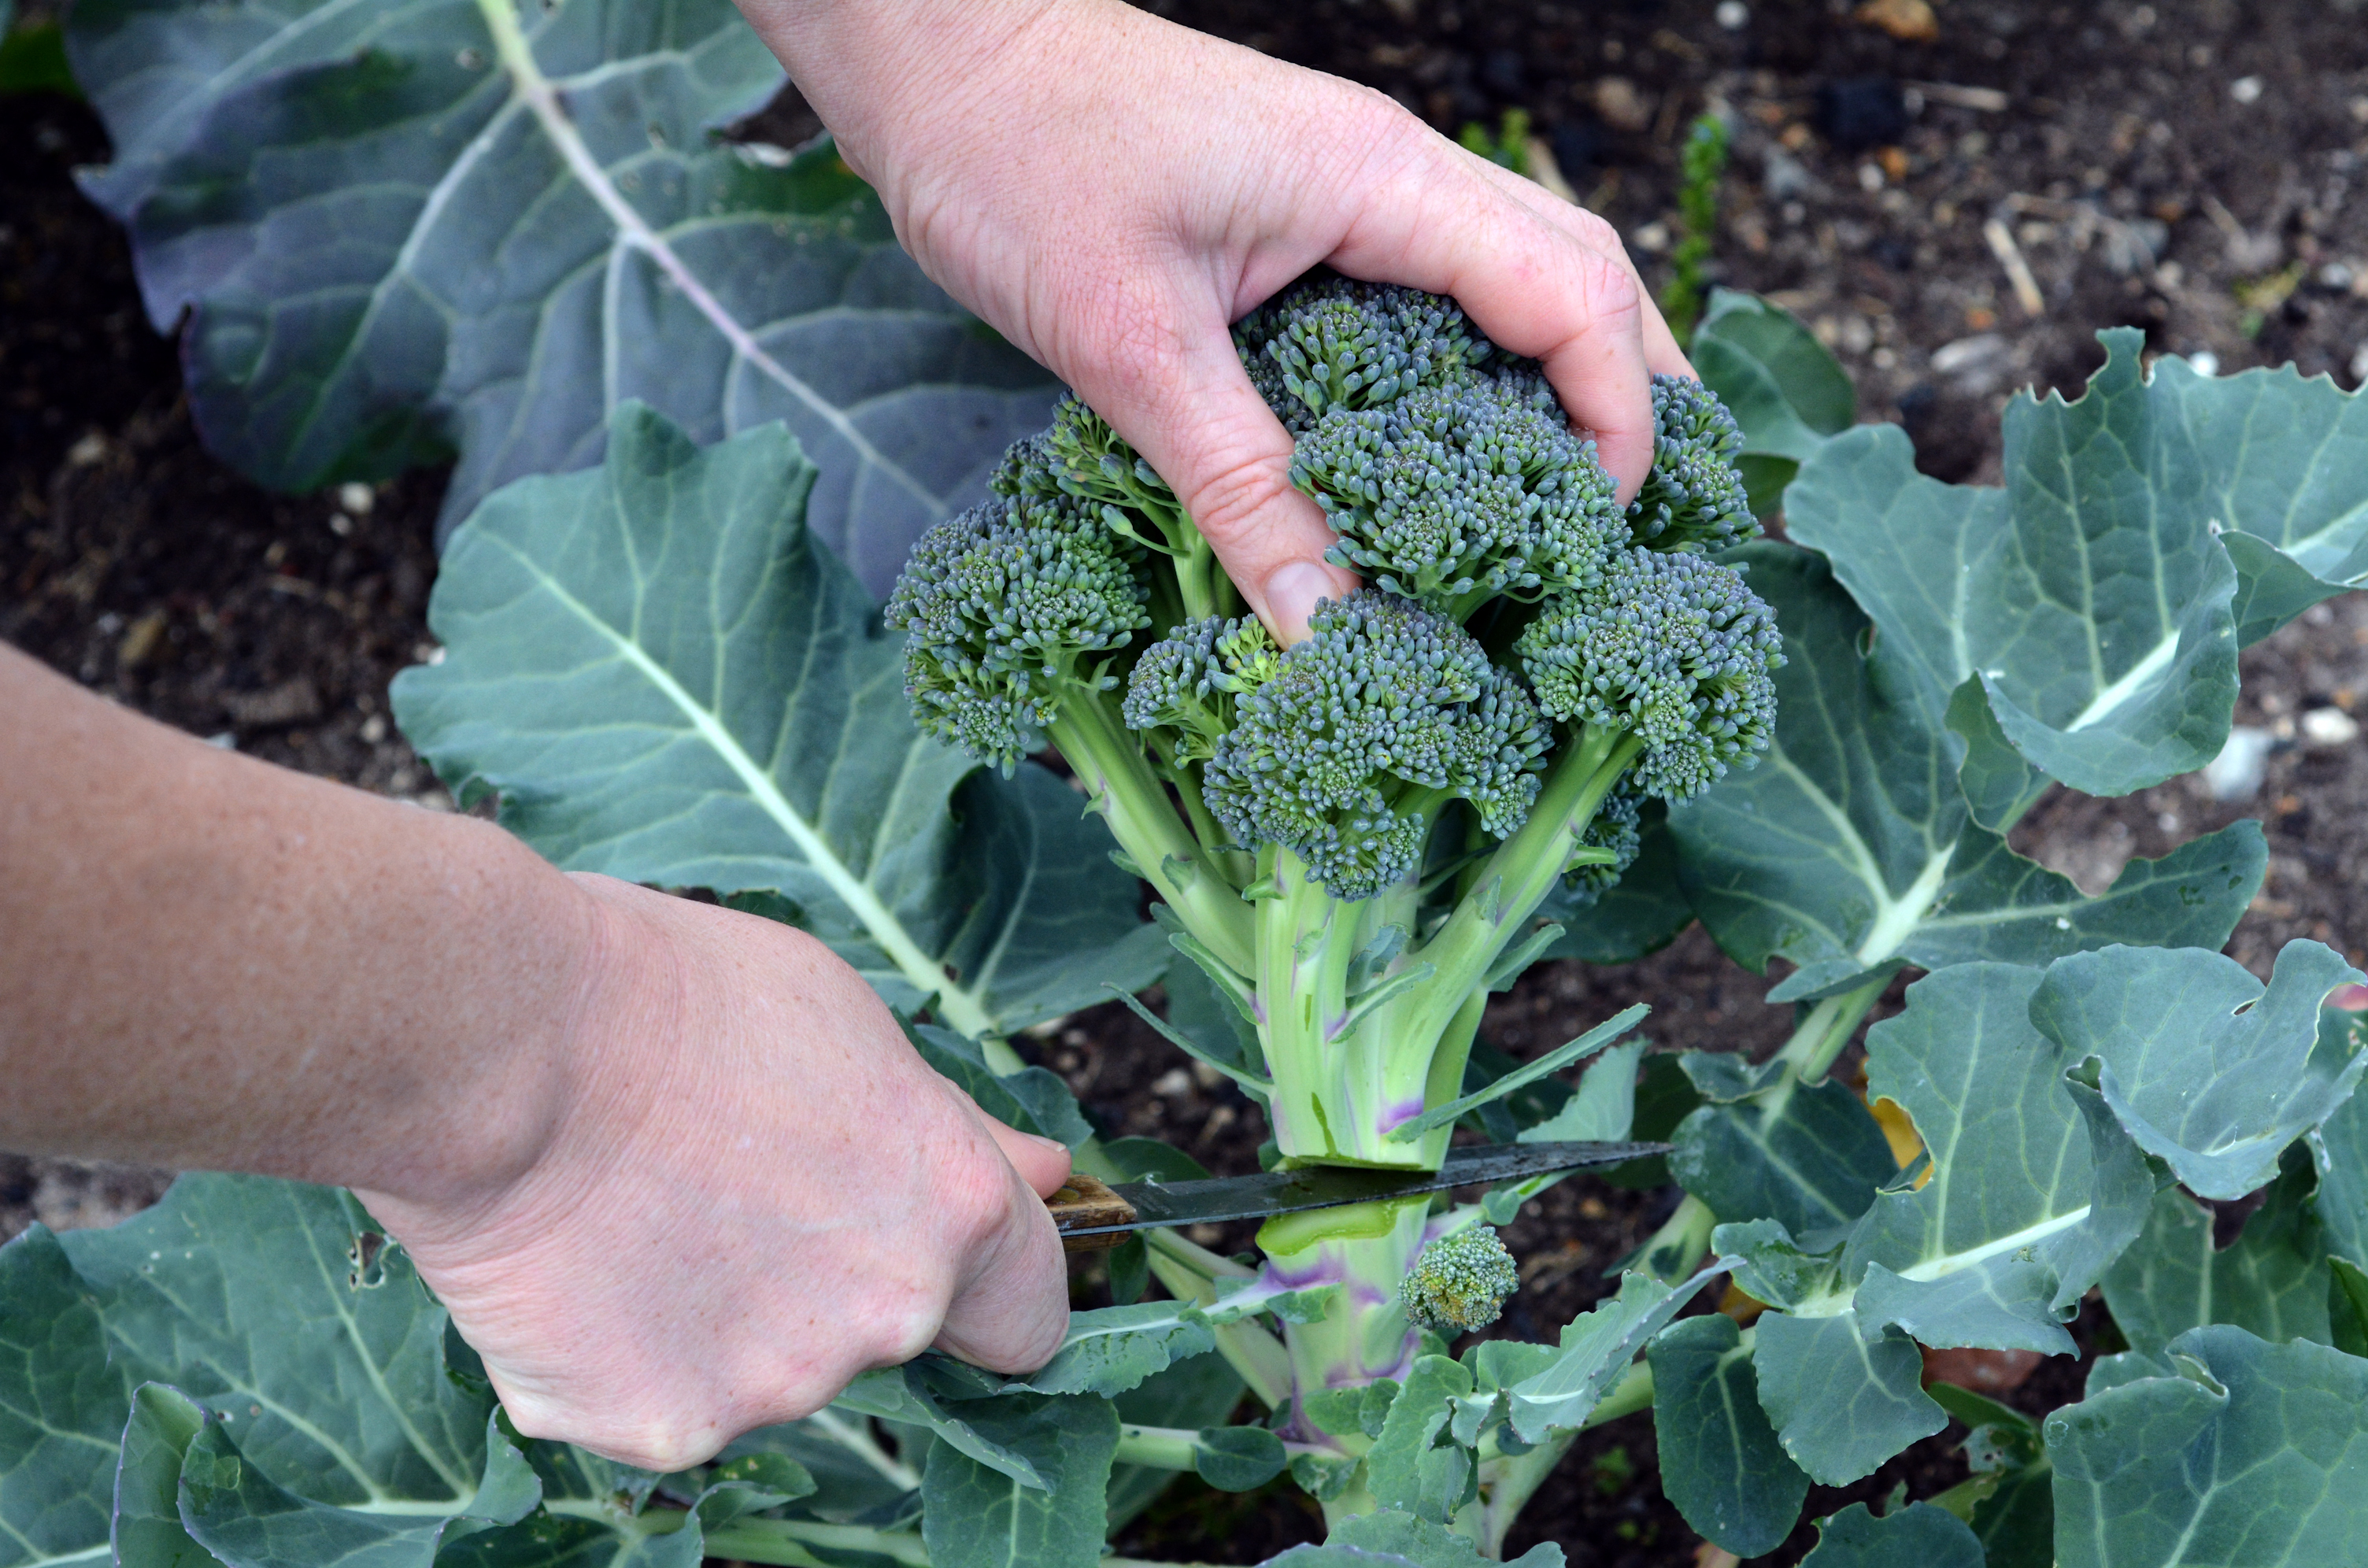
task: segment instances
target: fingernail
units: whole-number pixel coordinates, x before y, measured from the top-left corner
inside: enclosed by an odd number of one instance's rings
[[[1056,1153],[1065,1157],[1070,1152],[1067,1145],[1056,1139],[1039,1135],[1023,1133],[1022,1135],[1038,1143],[1050,1152]]]
[[[1340,591],[1329,572],[1319,562],[1303,560],[1287,562],[1270,574],[1263,585],[1268,616],[1281,641],[1290,645],[1304,639],[1308,633],[1308,621],[1320,600],[1338,597]]]

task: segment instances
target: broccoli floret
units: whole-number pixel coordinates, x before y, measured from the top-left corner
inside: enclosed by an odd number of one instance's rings
[[[1783,663],[1774,617],[1733,569],[1693,554],[1630,550],[1618,556],[1600,585],[1551,598],[1515,645],[1541,706],[1553,718],[1609,729],[1634,731],[1645,747],[1632,778],[1645,794],[1674,800],[1690,797],[1723,776],[1730,763],[1752,758],[1768,745],[1776,712],[1772,672]]]
[[[1116,678],[1099,671],[1096,657],[1124,647],[1151,619],[1143,608],[1149,595],[1136,570],[1141,548],[1103,525],[1087,502],[1058,493],[1027,492],[1023,476],[1040,472],[1025,460],[1006,460],[1013,493],[970,508],[928,530],[915,546],[885,611],[886,625],[906,631],[906,688],[923,729],[1009,771],[1022,755],[1043,745],[1043,733],[1068,687],[1107,689]]]
[[[1501,837],[1519,826],[1537,793],[1539,762],[1551,742],[1550,729],[1518,680],[1492,665],[1479,643],[1453,621],[1398,597],[1365,589],[1323,608],[1311,619],[1311,636],[1282,654],[1270,679],[1237,699],[1236,724],[1218,739],[1201,778],[1209,809],[1240,844],[1277,843],[1295,850],[1335,898],[1363,898],[1413,871],[1436,812],[1451,798],[1471,801],[1488,831]]]
[[[1399,1286],[1399,1301],[1415,1323],[1440,1332],[1477,1330],[1497,1320],[1503,1301],[1520,1288],[1518,1266],[1494,1229],[1483,1224],[1456,1232],[1426,1245]]]
[[[1475,331],[1454,301],[1392,285],[1364,283],[1324,273],[1298,283],[1235,324],[1235,344],[1255,387],[1295,435],[1330,408],[1377,408],[1420,386],[1445,384],[1463,378],[1494,357],[1494,348]]]
[[[1591,908],[1620,879],[1635,859],[1641,849],[1640,810],[1646,797],[1634,787],[1631,777],[1625,777],[1602,801],[1578,842],[1582,849],[1609,851],[1613,858],[1607,863],[1589,859],[1567,869],[1564,881],[1571,908]]]
[[[1280,668],[1282,655],[1259,620],[1210,617],[1173,628],[1166,638],[1144,649],[1132,672],[1121,712],[1126,726],[1144,734],[1146,743],[1159,746],[1173,767],[1209,760],[1234,723],[1235,697],[1263,686]]]
[[[1543,377],[1531,371],[1508,370],[1414,390],[1383,409],[1329,411],[1298,440],[1292,468],[1292,480],[1321,505],[1339,540],[1326,558],[1363,574],[1384,589],[1452,613],[1494,594],[1522,597],[1594,581],[1626,530],[1615,516],[1614,482],[1596,459],[1593,443],[1574,435]]]
[[[1654,467],[1626,515],[1634,542],[1656,551],[1694,550],[1719,551],[1759,535],[1744,482],[1734,463],[1745,439],[1730,411],[1700,382],[1676,376],[1656,375],[1651,381],[1656,438]]]

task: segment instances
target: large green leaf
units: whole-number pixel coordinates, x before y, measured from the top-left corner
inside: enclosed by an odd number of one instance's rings
[[[1870,1473],[1899,1449],[1944,1427],[1947,1415],[1920,1388],[1922,1359],[1917,1346],[1896,1327],[1861,1322],[1857,1313],[1846,1310],[1812,1317],[1770,1311],[1756,1320],[1754,1366],[1760,1402],[1787,1455],[1814,1480],[1827,1485],[1845,1484]]]
[[[1165,960],[1156,930],[1137,919],[1137,885],[1107,861],[1100,824],[1081,820],[1077,797],[1039,767],[1005,782],[917,732],[907,714],[899,654],[850,573],[814,544],[802,516],[814,472],[787,432],[770,426],[701,449],[659,415],[636,403],[621,411],[601,469],[520,482],[490,499],[450,541],[429,613],[447,656],[396,680],[393,705],[407,734],[461,798],[498,791],[504,824],[562,868],[757,897],[757,906],[811,929],[903,1006],[937,994],[939,1017],[964,1033],[1007,1032],[1155,977]]]
[[[2144,1158],[2093,1092],[2066,1087],[2062,1050],[2030,1024],[2030,1004],[2043,971],[2000,964],[1965,964],[1928,975],[1908,989],[1905,1012],[1871,1028],[1867,1040],[1868,1091],[1907,1110],[1931,1160],[1931,1175],[1919,1187],[1881,1194],[1855,1229],[1843,1256],[1843,1278],[1857,1284],[1856,1309],[1868,1322],[1897,1323],[1924,1346],[2030,1349],[2072,1355],[2077,1347],[2062,1326],[2107,1265],[2141,1231],[2155,1184]]]
[[[1653,1373],[1655,1442],[1664,1493],[1694,1530],[1737,1556],[1749,1557],[1771,1551],[1791,1532],[1809,1487],[1809,1479],[1786,1455],[1759,1401],[1750,1349],[1740,1345],[1735,1320],[1718,1312],[1675,1322],[1650,1343],[1647,1353]]]
[[[1383,1509],[1343,1517],[1322,1545],[1299,1545],[1268,1560],[1263,1568],[1486,1568],[1487,1562],[1471,1538],[1401,1511]],[[1510,1562],[1509,1568],[1564,1568],[1565,1557],[1558,1544],[1541,1543]]]
[[[1833,1079],[1805,1086],[1779,1062],[1753,1072],[1725,1053],[1691,1052],[1679,1059],[1708,1102],[1685,1116],[1671,1136],[1670,1170],[1675,1178],[1723,1221],[1774,1219],[1803,1238],[1854,1221],[1898,1167],[1882,1131],[1857,1095]]]
[[[2326,1251],[2359,1265],[2368,1263],[2368,1101],[2355,1094],[2321,1123],[2312,1147],[2319,1167],[2319,1181],[2312,1204]],[[2329,1007],[2321,1015],[2321,1052],[2352,1037],[2352,1016]]]
[[[459,451],[444,514],[448,527],[509,479],[598,462],[610,416],[629,398],[650,401],[702,440],[784,419],[820,461],[816,530],[882,593],[919,529],[967,500],[1004,446],[1042,425],[1053,391],[1043,372],[956,308],[897,247],[882,208],[825,142],[785,165],[714,143],[712,131],[763,104],[782,80],[778,63],[726,0],[620,7],[589,0],[513,7],[513,0],[403,0],[368,6],[339,0],[103,0],[74,9],[69,40],[77,73],[109,124],[120,161],[87,182],[93,196],[130,224],[151,317],[164,329],[188,307],[186,358],[192,403],[211,446],[262,483],[300,489]]]
[[[377,1241],[376,1226],[347,1194],[256,1177],[185,1176],[158,1206],[110,1230],[74,1232],[62,1241],[36,1229],[0,1252],[0,1319],[8,1351],[0,1367],[0,1559],[10,1567],[107,1556],[120,1446],[140,1384],[168,1381],[238,1442],[245,1470],[264,1484],[325,1506],[439,1518],[463,1509],[478,1490],[491,1401],[482,1389],[447,1376],[442,1346],[446,1319],[397,1248],[358,1261]]]
[[[1981,1542],[1963,1522],[1931,1504],[1919,1502],[1877,1518],[1861,1503],[1820,1521],[1818,1546],[1802,1560],[1804,1568],[1897,1568],[1906,1563],[1920,1568],[1983,1568],[1985,1555]]]
[[[1644,1347],[1718,1270],[1715,1265],[1674,1286],[1638,1273],[1623,1273],[1618,1292],[1565,1326],[1558,1345],[1537,1368],[1506,1391],[1509,1422],[1524,1442],[1540,1443],[1552,1429],[1577,1427]]]
[[[2108,1379],[2091,1379],[2089,1397],[2050,1415],[2044,1432],[2055,1469],[2057,1562],[2065,1568],[2318,1568],[2355,1561],[2368,1530],[2368,1361],[2306,1341],[2272,1346],[2237,1327],[2215,1325],[2183,1335],[2158,1366],[2134,1355]]]
[[[1703,381],[1735,414],[1746,438],[1736,464],[1745,476],[1755,513],[1764,517],[1777,509],[1799,466],[1829,438],[1850,426],[1856,416],[1855,387],[1835,358],[1796,318],[1766,300],[1742,291],[1715,289],[1689,348],[1689,356]]]
[[[2080,400],[2016,398],[2005,414],[2006,488],[1950,486],[1918,474],[1906,435],[1891,426],[1849,431],[1808,460],[1787,496],[1787,527],[1792,539],[1823,552],[1873,620],[1926,714],[1938,721],[1961,684],[1977,676],[1996,722],[2021,756],[2044,773],[2093,794],[2122,794],[2204,765],[2226,741],[2237,689],[2234,567],[2214,531],[2220,504],[2212,488],[2213,467],[2183,411],[2154,392],[2141,373],[2139,333],[2124,329],[2102,333],[2109,357]],[[2368,462],[2349,477],[2353,505],[2368,494]],[[2257,486],[2291,486],[2299,476],[2263,472]]]
[[[2299,1150],[2289,1150],[2285,1171],[2229,1246],[2215,1251],[2212,1213],[2174,1187],[2157,1196],[2144,1233],[2101,1278],[2104,1296],[2116,1325],[2135,1350],[2159,1351],[2187,1330],[2210,1324],[2234,1324],[2272,1343],[2302,1338],[2330,1344],[2328,1268],[2309,1198],[2313,1174]]]
[[[2085,898],[2071,881],[2012,852],[2001,836],[1975,822],[1956,777],[1961,741],[1944,724],[1947,693],[1932,710],[1902,671],[1896,639],[1886,630],[1869,653],[1869,622],[1814,555],[1765,542],[1732,554],[1779,617],[1789,661],[1778,676],[1779,715],[1774,747],[1757,767],[1739,772],[1671,812],[1688,897],[1727,953],[1758,972],[1778,956],[1799,967],[1769,994],[1771,1001],[1811,999],[1849,989],[1905,961],[1933,969],[1979,959],[2040,965],[2057,956],[2120,941],[2216,947],[2224,942],[2258,887],[2267,857],[2258,824],[2245,821],[2179,847],[2159,861],[2133,860],[2105,895]]]
[[[923,1533],[932,1568],[1094,1568],[1100,1561],[1106,1528],[1106,1494],[1121,1426],[1110,1401],[1097,1396],[1008,1395],[963,1406],[963,1418],[991,1439],[1026,1457],[1047,1486],[1031,1487],[943,1443],[932,1447],[924,1478]]]
[[[2318,943],[2297,939],[2282,949],[2267,989],[2233,960],[2206,951],[2115,947],[2063,960],[2053,965],[2031,1001],[2032,1021],[2065,1050],[2067,1065],[2096,1058],[2098,1089],[2141,1148],[2167,1162],[2181,1182],[2201,1197],[2241,1198],[2274,1179],[2285,1146],[2325,1120],[2350,1097],[2368,1061],[2350,1037],[2321,1032],[2320,1006],[2334,986],[2362,979],[2340,956]]]

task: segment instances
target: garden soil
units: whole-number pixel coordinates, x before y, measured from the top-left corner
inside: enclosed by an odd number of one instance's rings
[[[2100,359],[2098,328],[2136,325],[2152,351],[2213,356],[2224,371],[2290,361],[2351,389],[2368,374],[2368,13],[2341,0],[2052,5],[1991,0],[1757,3],[1433,4],[1426,0],[1162,0],[1153,10],[1269,53],[1372,84],[1449,132],[1523,108],[1567,187],[1618,224],[1654,282],[1674,237],[1675,148],[1695,115],[1722,108],[1736,130],[1713,276],[1786,304],[1834,348],[1859,385],[1862,417],[1903,422],[1927,472],[1953,482],[1997,483],[1998,409],[2021,386],[2074,394]],[[435,652],[424,621],[441,472],[419,472],[377,488],[280,497],[248,485],[201,450],[179,392],[176,351],[144,324],[120,233],[73,188],[71,168],[106,157],[105,136],[84,106],[53,95],[0,96],[0,636],[109,699],[249,754],[444,811],[451,804],[389,723],[385,687],[395,671]],[[2230,949],[2258,974],[2296,936],[2368,959],[2368,754],[2344,718],[2368,709],[2368,595],[2327,604],[2246,654],[2238,719],[2269,746],[2259,783],[2226,800],[2188,778],[2118,801],[2053,793],[2015,833],[2016,845],[2097,891],[2123,865],[2248,815],[2265,824],[2271,873]],[[1487,1036],[1519,1056],[1547,1049],[1634,1000],[1656,1006],[1645,1031],[1657,1047],[1767,1051],[1791,1020],[1696,928],[1638,964],[1542,966],[1489,1009]],[[1021,1043],[1066,1077],[1109,1131],[1169,1138],[1220,1172],[1249,1169],[1264,1132],[1257,1109],[1112,1006],[1074,1016]],[[1633,1418],[1586,1434],[1532,1506],[1511,1548],[1558,1539],[1579,1568],[1711,1568],[1732,1561],[1702,1544],[1658,1494],[1649,1421]],[[1672,1197],[1575,1180],[1548,1193],[1508,1233],[1526,1276],[1503,1328],[1542,1338],[1607,1290],[1603,1273],[1664,1219]],[[1313,1508],[1284,1486],[1235,1498],[1186,1478],[1121,1540],[1136,1554],[1246,1563],[1321,1531]],[[0,1154],[0,1238],[37,1220],[56,1227],[108,1223],[156,1198],[162,1172]],[[1936,1492],[1965,1476],[1954,1425],[1852,1487],[1813,1491],[1808,1513]],[[2080,1366],[2050,1362],[2004,1397],[2034,1414],[2078,1395]],[[788,97],[743,134],[794,140],[814,121]],[[2090,1352],[2113,1333],[2092,1300],[2073,1331]],[[1768,1562],[1796,1562],[1816,1539],[1805,1523]],[[1104,1289],[1087,1265],[1080,1301]]]

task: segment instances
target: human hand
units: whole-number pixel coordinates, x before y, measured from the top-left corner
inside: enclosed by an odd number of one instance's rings
[[[1227,324],[1314,265],[1453,296],[1492,342],[1541,361],[1567,410],[1592,433],[1625,504],[1653,460],[1649,375],[1692,373],[1608,223],[1440,137],[1385,96],[1160,20],[1115,0],[1052,0],[1031,6],[942,6],[914,0],[742,0],[860,172],[878,187],[904,243],[935,280],[1064,380],[1169,479],[1243,594],[1280,636],[1296,639],[1317,598],[1340,595],[1355,579],[1321,558],[1334,539],[1316,506],[1289,483],[1292,441],[1241,370]]]
[[[483,1360],[511,1420],[525,1435],[565,1438],[631,1464],[666,1471],[704,1460],[742,1430],[810,1415],[863,1369],[902,1363],[931,1346],[996,1371],[1028,1371],[1047,1361],[1066,1326],[1066,1278],[1056,1233],[1042,1202],[1069,1174],[1065,1149],[993,1121],[919,1058],[862,978],[811,937],[753,916],[668,897],[600,876],[575,877],[597,908],[586,982],[566,1030],[564,1072],[523,1165],[489,1190],[440,1192],[429,1202],[364,1190],[364,1202],[401,1242]]]

